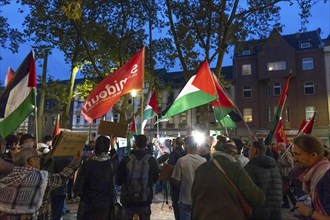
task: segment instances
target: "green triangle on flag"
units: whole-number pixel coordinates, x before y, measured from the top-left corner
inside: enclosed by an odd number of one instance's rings
[[[228,115],[224,117],[219,121],[222,126],[226,128],[233,129],[235,129],[237,127],[235,122],[233,121],[229,115]]]

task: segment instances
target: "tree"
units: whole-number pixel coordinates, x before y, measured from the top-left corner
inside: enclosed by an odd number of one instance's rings
[[[300,15],[303,22],[307,22],[310,15],[310,11],[311,7],[321,1],[317,0],[268,0],[270,1],[258,0],[251,1],[229,0],[216,1],[210,0],[187,1],[171,0],[165,0],[165,6],[163,12],[168,20],[168,25],[170,29],[168,34],[171,36],[176,50],[175,54],[179,61],[185,75],[188,76],[190,71],[196,68],[201,59],[205,58],[210,62],[216,63],[215,74],[220,78],[221,69],[224,56],[232,45],[238,46],[248,38],[256,37],[263,38],[267,37],[272,29],[277,28],[280,32],[283,25],[279,23],[280,11],[280,3],[296,4],[300,7],[301,11]],[[172,58],[172,54],[169,54],[168,58]]]
[[[17,53],[18,52],[19,44],[24,43],[23,34],[16,28],[11,28],[9,24],[8,23],[8,19],[1,15],[0,16],[0,44],[2,48],[6,48],[10,49],[13,53]],[[9,0],[0,0],[0,9],[5,6],[11,3]]]
[[[72,71],[70,74],[70,91],[66,108],[63,115],[61,125],[65,126],[69,116],[70,102],[74,95],[78,94],[83,100],[95,85],[116,69],[123,65],[127,60],[141,48],[148,36],[145,31],[146,23],[149,22],[149,42],[150,46],[147,50],[147,75],[146,79],[153,81],[151,75],[154,64],[153,56],[155,49],[160,50],[159,44],[157,40],[153,40],[151,34],[153,29],[161,24],[160,20],[157,16],[158,5],[153,0],[141,2],[137,0],[125,1],[116,1],[96,2],[93,0],[82,1],[78,0],[65,0],[61,1],[39,0],[34,1],[22,0],[22,4],[27,5],[30,11],[25,20],[25,34],[38,46],[47,45],[53,48],[58,48],[64,52],[66,61],[70,63],[72,67]],[[129,107],[127,100],[130,95],[126,95],[113,109],[120,114],[120,120],[126,120],[126,111]],[[86,78],[86,82],[78,87],[77,93],[73,93],[73,86],[75,78],[75,74],[78,66]],[[140,113],[140,109],[137,109],[136,115]],[[148,83],[150,89],[153,83]]]
[[[190,77],[192,72],[195,72],[201,61],[205,59],[211,63],[215,64],[214,72],[220,80],[223,86],[227,87],[229,85],[224,85],[225,80],[221,77],[223,58],[232,46],[236,46],[236,51],[239,51],[243,42],[254,37],[263,38],[268,37],[271,31],[275,28],[281,31],[283,25],[278,22],[280,17],[280,3],[292,4],[296,3],[301,9],[301,18],[305,23],[310,15],[310,10],[313,5],[319,2],[318,0],[271,0],[267,1],[263,0],[244,1],[236,0],[194,0],[190,1],[184,0],[163,0],[165,6],[161,12],[167,20],[169,30],[167,34],[172,40],[175,50],[174,57],[172,52],[168,53],[166,59],[177,59],[181,66],[186,79]],[[199,108],[201,116],[208,114],[207,106],[203,106]]]

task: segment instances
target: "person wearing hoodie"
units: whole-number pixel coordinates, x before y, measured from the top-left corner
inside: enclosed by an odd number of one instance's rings
[[[275,159],[271,157],[266,155],[267,148],[261,141],[257,141],[252,143],[249,150],[249,157],[250,161],[245,167],[245,169],[253,181],[258,187],[262,189],[265,195],[266,199],[264,204],[253,207],[253,213],[251,219],[256,220],[280,220],[283,218],[282,215],[281,204],[282,206],[282,184],[280,172],[277,166]]]

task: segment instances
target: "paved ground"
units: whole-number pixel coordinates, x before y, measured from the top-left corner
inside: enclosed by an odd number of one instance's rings
[[[170,200],[168,204],[164,203],[163,195],[164,194],[160,193],[156,195],[155,196],[153,202],[151,206],[152,211],[151,220],[174,220],[173,212],[170,206],[171,202]],[[74,203],[72,204],[68,204],[68,205],[70,209],[70,213],[63,216],[63,220],[75,220],[78,206],[78,203]],[[298,220],[298,218],[293,217],[292,211],[291,213],[289,209],[283,209],[283,220]]]

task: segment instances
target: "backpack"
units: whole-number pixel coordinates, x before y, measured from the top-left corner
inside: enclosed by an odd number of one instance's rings
[[[128,155],[129,159],[130,159],[126,166],[127,168],[127,181],[123,184],[122,188],[121,197],[121,202],[125,204],[130,203],[143,203],[151,201],[151,187],[148,183],[149,179],[149,170],[150,166],[148,161],[151,156],[147,154],[141,160],[137,160],[133,154]]]

